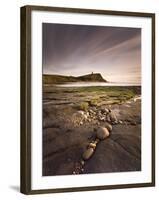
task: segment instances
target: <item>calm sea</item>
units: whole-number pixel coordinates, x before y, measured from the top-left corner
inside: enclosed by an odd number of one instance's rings
[[[72,83],[60,84],[56,85],[59,87],[83,87],[98,86],[141,86],[140,84],[136,83],[123,83],[119,82],[121,83],[115,82],[111,82],[107,83],[103,82],[70,82]]]

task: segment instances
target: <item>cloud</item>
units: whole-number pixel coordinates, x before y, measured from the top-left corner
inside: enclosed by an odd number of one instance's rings
[[[93,72],[100,72],[105,78],[108,77],[112,81],[119,81],[123,79],[129,82],[140,82],[141,80],[141,29],[137,28],[108,27],[96,26],[76,25],[56,24],[52,24],[45,23],[43,26],[43,73],[49,74],[53,74],[74,75],[76,76]]]

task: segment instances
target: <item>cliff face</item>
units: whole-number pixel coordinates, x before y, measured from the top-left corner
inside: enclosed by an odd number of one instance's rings
[[[103,79],[102,75],[99,73],[93,73],[95,74],[90,74],[82,76],[77,77],[78,80],[81,81],[89,81],[92,82],[90,81],[95,82],[108,82],[104,79]]]
[[[46,84],[57,84],[71,82],[81,82],[79,81],[88,82],[107,82],[102,76],[100,73],[93,73],[95,74],[90,74],[76,77],[72,76],[68,76],[54,75],[43,75],[43,83]]]

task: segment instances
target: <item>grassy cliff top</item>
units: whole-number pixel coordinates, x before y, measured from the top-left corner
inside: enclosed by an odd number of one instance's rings
[[[58,84],[72,82],[81,82],[79,81],[88,82],[107,82],[102,76],[100,73],[91,73],[93,74],[89,74],[81,76],[75,77],[76,76],[71,76],[55,75],[43,74],[43,83],[46,84]]]

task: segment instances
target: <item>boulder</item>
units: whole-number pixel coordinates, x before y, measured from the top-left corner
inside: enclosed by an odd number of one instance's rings
[[[96,135],[97,138],[101,140],[103,140],[109,136],[110,134],[107,128],[103,127],[99,127],[101,128],[98,128]]]
[[[88,160],[93,154],[94,153],[94,149],[92,148],[88,148],[83,154],[82,156],[84,160]]]

